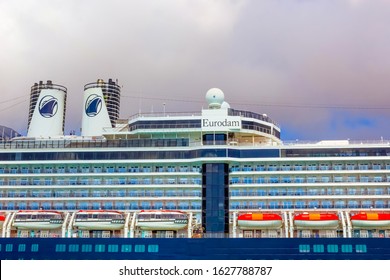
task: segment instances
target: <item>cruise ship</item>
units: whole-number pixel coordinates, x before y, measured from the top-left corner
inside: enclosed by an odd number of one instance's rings
[[[5,138],[0,143],[0,259],[390,259],[390,141],[324,141],[315,142],[282,141],[280,126],[265,114],[230,108],[221,89],[213,88],[206,92],[205,108],[192,112],[138,113],[126,119],[119,119],[120,93],[118,82],[111,80],[87,84],[84,89],[81,135],[64,135],[67,89],[50,81],[36,83],[31,89],[31,94],[27,135]]]

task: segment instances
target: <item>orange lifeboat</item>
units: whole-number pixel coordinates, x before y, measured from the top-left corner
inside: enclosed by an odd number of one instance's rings
[[[361,212],[352,216],[351,217],[351,222],[354,228],[390,228],[390,213],[382,213],[372,212],[368,213],[364,212]]]
[[[337,228],[339,223],[339,219],[337,215],[338,214],[326,213],[301,213],[303,214],[299,214],[294,217],[294,225],[298,228],[311,228],[315,229],[330,228]]]
[[[280,228],[282,225],[282,218],[280,215],[272,213],[246,213],[238,216],[238,218],[237,223],[240,229],[261,229]]]

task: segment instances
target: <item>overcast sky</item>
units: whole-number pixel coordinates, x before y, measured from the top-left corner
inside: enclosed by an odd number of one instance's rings
[[[198,111],[207,106],[203,98],[209,88],[218,87],[224,91],[226,100],[233,108],[265,113],[281,125],[283,140],[356,139],[390,139],[390,0],[296,0],[282,1],[172,0],[168,1],[142,0],[22,0],[0,0],[0,123],[26,134],[30,87],[36,82],[50,80],[68,88],[66,127],[66,133],[73,129],[79,132],[81,120],[83,86],[98,79],[118,79],[122,88],[121,117],[125,118],[138,112],[162,111],[165,102],[167,111]]]

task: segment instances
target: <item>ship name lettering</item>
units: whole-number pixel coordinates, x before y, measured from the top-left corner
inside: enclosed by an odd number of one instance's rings
[[[202,122],[202,126],[205,127],[238,127],[240,126],[240,122],[238,121],[231,121],[227,119],[221,121],[213,120],[212,121],[208,119],[203,119]]]

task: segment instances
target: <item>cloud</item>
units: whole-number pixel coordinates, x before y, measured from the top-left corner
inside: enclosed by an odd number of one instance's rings
[[[23,6],[17,1],[3,0],[0,4],[0,24],[1,97],[5,100],[20,96],[26,101],[8,109],[0,103],[0,116],[3,124],[24,132],[26,126],[29,90],[34,82],[49,79],[68,88],[67,131],[80,127],[83,85],[98,79],[117,78],[123,86],[121,116],[126,117],[139,111],[161,110],[164,97],[167,111],[199,111],[204,103],[204,95],[210,87],[219,87],[224,91],[227,101],[235,108],[266,113],[278,122],[286,132],[285,137],[316,139],[320,136],[330,139],[342,136],[362,138],[376,137],[389,129],[385,120],[390,117],[390,110],[367,109],[385,107],[388,102],[390,59],[387,53],[390,45],[389,14],[390,3],[386,1],[184,1],[95,1],[89,0],[79,1],[37,0],[23,1]],[[365,126],[358,125],[354,127],[347,121],[351,114],[364,119],[374,121]],[[336,117],[340,120],[336,129],[332,125]],[[390,131],[384,137],[390,138]],[[360,110],[350,108],[365,107]]]

